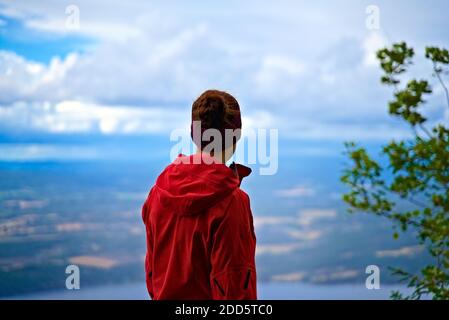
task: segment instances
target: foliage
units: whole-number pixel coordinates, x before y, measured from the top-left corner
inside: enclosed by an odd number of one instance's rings
[[[437,123],[429,121],[423,114],[422,110],[426,103],[425,98],[431,95],[433,91],[429,81],[422,79],[411,79],[402,86],[402,79],[412,63],[415,52],[403,42],[378,51],[377,56],[384,74],[380,80],[383,84],[394,88],[394,96],[388,105],[389,114],[399,118],[409,124],[412,130],[411,138],[392,141],[383,147],[377,160],[371,157],[365,149],[352,142],[347,142],[345,153],[350,161],[340,180],[349,187],[349,191],[342,198],[349,206],[349,212],[360,211],[384,217],[392,221],[395,229],[399,229],[404,232],[413,229],[422,245],[426,247],[433,259],[433,263],[424,267],[418,275],[399,269],[393,269],[393,273],[414,290],[410,295],[404,295],[398,292],[392,294],[393,299],[419,299],[425,296],[430,296],[434,299],[449,299],[449,123]],[[449,63],[449,54],[446,49],[435,47],[426,47],[425,56],[432,64],[433,75],[445,94],[445,107],[449,108],[449,94],[443,80]],[[394,239],[400,235],[395,230]]]

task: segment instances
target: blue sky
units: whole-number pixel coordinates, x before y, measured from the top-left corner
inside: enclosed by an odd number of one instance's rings
[[[22,19],[14,18],[0,15],[1,22],[2,50],[11,51],[18,55],[30,60],[44,64],[48,64],[54,56],[60,56],[64,57],[71,52],[83,52],[83,48],[91,44],[95,44],[95,40],[73,34],[65,35],[57,35],[50,33],[45,33],[27,27]]]
[[[188,128],[191,102],[205,89],[217,88],[229,91],[241,101],[245,128],[278,128],[281,138],[304,142],[317,141],[341,141],[349,139],[382,141],[389,138],[408,136],[408,129],[387,115],[385,106],[392,92],[379,84],[380,72],[374,57],[375,50],[396,41],[406,40],[418,53],[412,73],[431,77],[431,65],[422,58],[425,44],[448,46],[449,41],[449,3],[445,1],[333,1],[256,1],[196,2],[130,1],[125,3],[117,1],[0,1],[0,143],[13,140],[11,136],[30,136],[43,135],[47,137],[81,135],[88,136],[145,135],[165,140],[173,129]],[[426,111],[434,121],[448,121],[449,115],[439,104],[441,92],[436,88],[436,97],[431,100]],[[368,5],[376,5],[379,11],[379,28],[374,30],[366,27]],[[65,13],[68,5],[75,5],[79,12],[79,28],[67,27],[70,14]]]

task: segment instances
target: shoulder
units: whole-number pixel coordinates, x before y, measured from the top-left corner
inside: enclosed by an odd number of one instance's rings
[[[236,188],[227,198],[224,202],[224,207],[221,213],[222,218],[226,219],[235,220],[235,219],[239,220],[247,216],[250,211],[250,202],[248,194],[239,188]]]
[[[245,204],[249,204],[249,197],[247,193],[238,187],[228,196],[227,201],[229,205],[233,205],[240,203]]]
[[[240,197],[245,199],[245,201],[249,202],[250,200],[249,195],[243,190],[239,188],[237,188],[236,191],[239,195]]]
[[[242,211],[246,211],[249,207],[249,197],[244,191],[237,187],[229,194],[209,209],[209,215],[211,218],[221,220],[230,218],[230,216],[236,216],[241,215]]]
[[[247,235],[249,230],[249,232],[255,240],[255,234],[254,229],[253,218],[250,206],[250,199],[247,193],[239,188],[237,188],[229,197],[228,204],[225,210],[221,214],[221,223],[229,228],[229,230],[235,234],[242,234]]]

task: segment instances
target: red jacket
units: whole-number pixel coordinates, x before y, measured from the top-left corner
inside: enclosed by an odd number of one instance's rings
[[[181,155],[161,173],[149,194],[142,210],[143,220],[146,226],[147,240],[147,251],[145,264],[147,288],[150,295],[154,300],[163,299],[257,299],[256,286],[255,250],[256,240],[248,195],[239,188],[241,179],[252,171],[248,168],[240,165],[228,166],[221,164],[205,164],[206,160],[211,160],[209,156],[199,154],[190,156]]]

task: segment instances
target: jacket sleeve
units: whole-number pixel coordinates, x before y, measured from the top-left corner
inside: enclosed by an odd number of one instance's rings
[[[152,241],[153,241],[152,236],[151,227],[149,221],[149,206],[151,194],[151,190],[142,208],[142,218],[144,223],[146,227],[146,234],[147,250],[145,260],[145,275],[147,288],[148,292],[152,299],[154,298],[154,292],[152,280],[152,262],[153,258]]]
[[[213,299],[239,300],[246,299],[253,300],[257,299],[255,256],[255,248],[256,240],[254,232],[253,221],[249,203],[249,198],[241,190],[237,190],[233,195],[226,211],[222,219],[219,223],[214,233],[211,254],[211,273],[210,277]]]

